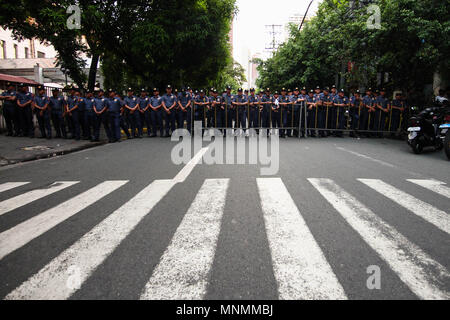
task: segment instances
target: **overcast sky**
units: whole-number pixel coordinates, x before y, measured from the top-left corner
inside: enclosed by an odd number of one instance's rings
[[[266,31],[265,25],[270,24],[275,24],[284,25],[289,21],[289,17],[299,13],[304,14],[310,1],[311,0],[237,0],[238,14],[234,22],[234,58],[246,68],[248,57],[248,50],[252,54],[259,52],[264,53],[266,44],[269,42],[269,35]],[[315,0],[312,5],[309,14],[313,14],[317,10],[318,4],[323,0]]]

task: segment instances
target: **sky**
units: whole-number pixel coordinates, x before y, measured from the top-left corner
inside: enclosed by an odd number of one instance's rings
[[[282,29],[284,29],[284,25],[289,22],[289,17],[298,13],[303,15],[305,13],[310,0],[237,0],[238,13],[234,21],[234,33],[233,37],[234,50],[233,54],[236,61],[246,68],[248,63],[248,51],[252,55],[259,52],[263,54],[262,58],[270,56],[265,51],[266,44],[270,41],[270,36],[266,30],[265,25],[272,24],[283,25]],[[310,8],[309,15],[313,14],[317,10],[318,4],[323,0],[315,0]]]

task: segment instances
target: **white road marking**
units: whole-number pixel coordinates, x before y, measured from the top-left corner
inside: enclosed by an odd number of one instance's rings
[[[72,182],[56,182],[47,188],[43,189],[35,190],[28,192],[7,200],[0,202],[0,216],[5,214],[18,208],[24,206],[41,198],[45,197],[79,183],[79,181]]]
[[[0,233],[0,259],[20,248],[57,225],[71,217],[122,186],[129,181],[107,181],[73,198],[26,221],[4,232]]]
[[[422,180],[410,179],[406,181],[408,181],[415,184],[432,191],[448,198],[450,198],[450,187],[446,186],[446,183],[440,181],[434,180]]]
[[[432,224],[446,233],[450,233],[450,215],[447,213],[438,209],[433,206],[418,199],[380,180],[370,179],[358,179],[358,180],[384,196]]]
[[[0,185],[0,193],[22,186],[29,184],[29,182],[11,182],[9,183],[5,183]]]
[[[337,147],[337,149],[342,151],[347,152],[354,155],[364,159],[372,161],[377,163],[391,168],[395,168],[395,166],[391,164],[381,160],[379,160],[363,154],[361,154],[357,152],[346,149],[342,147]]]
[[[84,283],[94,271],[134,229],[138,224],[171,189],[174,185],[173,180],[157,180],[147,187],[100,223],[69,248],[53,260],[37,273],[9,294],[5,299],[14,300],[60,300],[67,299],[80,288],[72,283]],[[77,270],[75,282],[70,270]]]
[[[411,242],[394,228],[387,224],[369,209],[329,179],[308,179],[311,183],[334,208],[340,213],[353,229],[357,231],[367,244],[370,245],[412,291],[421,299],[440,300],[446,300],[450,299],[450,293],[447,289],[450,282],[450,275],[444,266],[435,261],[417,246]]]
[[[283,300],[320,300],[326,299],[338,300],[347,299],[345,292],[324,255],[281,179],[277,178],[270,179],[257,179],[257,183],[261,200],[267,234],[269,242],[275,274],[278,284],[279,297]]]
[[[229,181],[229,179],[215,180],[206,180],[186,214],[176,232],[169,246],[164,253],[159,263],[155,269],[141,296],[141,300],[198,300],[203,299],[206,292],[210,269],[212,265],[219,235]]]
[[[205,147],[207,148],[202,148],[191,160],[178,174],[174,179],[173,179],[175,183],[183,183],[191,173],[195,167],[202,159],[205,153],[208,151],[209,147]]]

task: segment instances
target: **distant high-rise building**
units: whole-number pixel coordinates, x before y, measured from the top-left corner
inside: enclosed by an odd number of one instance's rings
[[[234,40],[233,34],[234,32],[234,17],[231,23],[231,26],[230,31],[228,35],[229,40],[229,44],[231,52],[231,56],[233,56],[234,50],[233,40]]]

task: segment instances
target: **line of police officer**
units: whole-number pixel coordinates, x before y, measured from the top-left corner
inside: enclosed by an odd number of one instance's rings
[[[337,87],[311,90],[307,93],[306,88],[291,90],[282,89],[281,94],[276,90],[272,95],[269,88],[256,94],[255,88],[244,92],[242,88],[238,89],[237,94],[232,94],[230,86],[220,95],[216,89],[212,88],[208,97],[203,89],[195,92],[189,87],[174,93],[170,84],[166,88],[166,93],[161,97],[158,89],[154,87],[152,96],[148,97],[146,89],[142,89],[139,96],[135,96],[133,90],[129,88],[126,96],[122,97],[113,90],[108,90],[108,98],[101,89],[95,94],[89,91],[83,97],[78,89],[72,88],[65,99],[58,89],[53,90],[51,98],[46,96],[44,87],[38,87],[36,96],[27,91],[27,85],[20,84],[18,93],[14,91],[14,86],[10,85],[0,98],[4,101],[4,115],[7,125],[8,135],[35,137],[31,114],[36,114],[42,138],[52,139],[52,122],[58,138],[68,138],[66,123],[73,139],[99,141],[101,125],[103,126],[109,141],[113,143],[121,141],[121,129],[125,132],[128,138],[142,138],[146,125],[148,137],[156,137],[159,129],[160,137],[167,137],[178,128],[186,128],[192,130],[193,121],[201,121],[204,128],[233,129],[241,129],[243,133],[251,127],[258,133],[260,129],[279,129],[280,137],[297,136],[305,136],[307,130],[310,137],[318,135],[324,137],[332,134],[341,138],[345,130],[349,129],[352,137],[356,136],[357,132],[375,132],[381,136],[384,131],[396,132],[401,124],[401,116],[405,106],[400,93],[392,102],[387,99],[385,89],[375,92],[369,88],[363,98],[358,90],[349,100],[343,89],[338,92]]]

